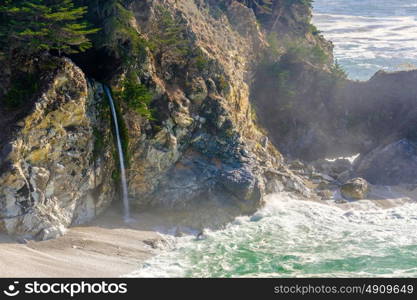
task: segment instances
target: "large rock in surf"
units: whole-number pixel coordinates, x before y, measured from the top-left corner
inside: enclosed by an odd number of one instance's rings
[[[359,178],[354,178],[342,185],[341,189],[341,193],[344,198],[350,199],[354,199],[358,200],[366,198],[369,192],[369,185],[368,183],[365,179],[357,177]]]
[[[366,179],[373,184],[390,185],[395,185],[403,183],[408,184],[413,184],[417,183],[417,145],[409,140],[407,139],[402,139],[390,144],[381,146],[375,149],[363,157],[359,159],[355,167],[355,170],[358,175]]]

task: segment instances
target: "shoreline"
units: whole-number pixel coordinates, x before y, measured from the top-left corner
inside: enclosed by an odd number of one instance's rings
[[[98,278],[127,276],[137,269],[140,265],[153,256],[158,254],[158,249],[167,249],[169,245],[167,240],[158,232],[168,232],[172,235],[182,227],[181,223],[187,219],[183,214],[154,212],[141,213],[133,216],[134,222],[124,223],[122,215],[112,206],[102,215],[87,225],[77,226],[68,229],[64,235],[56,239],[44,241],[20,241],[4,234],[0,234],[0,277],[72,277],[81,278],[94,277]],[[408,203],[417,201],[417,190],[411,191],[398,187],[373,187],[368,199],[341,203],[313,200],[309,200],[326,205],[335,206],[345,210],[388,209]]]
[[[155,231],[151,230],[141,222],[124,224],[122,217],[111,208],[91,223],[86,225],[69,228],[64,235],[56,239],[44,241],[27,241],[27,243],[19,243],[15,239],[4,234],[0,235],[0,277],[75,277],[79,278],[94,277],[119,277],[134,271],[141,263],[155,254],[157,248],[163,241],[162,236]]]

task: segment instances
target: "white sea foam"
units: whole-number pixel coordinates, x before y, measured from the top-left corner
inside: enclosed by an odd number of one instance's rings
[[[369,78],[375,72],[380,69],[393,70],[408,69],[417,64],[417,6],[414,1],[406,0],[383,0],[379,1],[363,0],[359,1],[355,0],[342,1],[316,0],[315,5],[315,12],[313,21],[323,33],[325,37],[333,42],[335,46],[335,56],[348,72],[351,78],[364,80]]]
[[[417,21],[414,17],[368,18],[353,16],[340,16],[316,14],[314,21],[324,30],[326,37],[335,43],[337,55],[340,59],[347,58],[352,58],[356,59],[381,57],[388,58],[406,56],[411,59],[417,59]]]
[[[332,277],[353,276],[417,276],[417,238],[415,231],[417,224],[417,204],[410,203],[403,206],[385,210],[376,208],[372,201],[363,201],[361,208],[347,211],[338,207],[313,202],[296,200],[285,194],[269,195],[266,206],[251,217],[241,217],[221,231],[207,232],[207,239],[198,241],[190,236],[177,239],[175,251],[165,252],[151,259],[137,271],[129,275],[135,277],[249,277],[328,276]]]

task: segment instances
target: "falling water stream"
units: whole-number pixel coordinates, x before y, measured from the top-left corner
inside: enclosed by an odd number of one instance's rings
[[[115,108],[114,102],[109,89],[106,85],[103,85],[104,90],[108,98],[111,110],[116,136],[117,144],[117,148],[119,156],[120,170],[121,179],[122,195],[124,210],[124,215],[125,221],[128,221],[130,217],[130,212],[128,194],[125,166],[124,156],[122,146],[119,127],[118,120]]]

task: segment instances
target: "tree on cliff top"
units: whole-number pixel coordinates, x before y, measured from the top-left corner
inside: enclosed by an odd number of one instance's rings
[[[276,24],[281,16],[284,12],[284,10],[295,5],[302,5],[311,8],[313,4],[314,0],[238,0],[239,2],[252,9],[259,20],[263,25],[272,24],[271,29]]]
[[[84,51],[91,47],[91,43],[87,36],[98,31],[97,29],[92,29],[89,24],[82,20],[86,12],[86,7],[76,7],[72,0],[0,0],[0,52],[11,58],[26,58],[34,56],[47,51],[56,51],[60,56],[62,53],[69,54]]]

